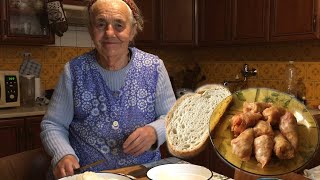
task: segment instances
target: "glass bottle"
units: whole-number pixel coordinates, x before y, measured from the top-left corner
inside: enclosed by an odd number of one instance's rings
[[[295,97],[297,96],[297,70],[295,66],[294,65],[294,61],[289,61],[289,65],[288,63],[286,70],[287,80],[287,93]]]

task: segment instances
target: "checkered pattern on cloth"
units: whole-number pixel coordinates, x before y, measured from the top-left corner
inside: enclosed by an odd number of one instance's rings
[[[35,75],[35,77],[39,77],[40,75],[41,68],[41,64],[39,63],[35,60],[33,60],[25,59],[21,65],[20,68],[19,73],[20,71],[20,75]]]

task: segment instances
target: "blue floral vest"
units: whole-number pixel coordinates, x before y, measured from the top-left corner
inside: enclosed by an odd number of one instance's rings
[[[155,161],[160,159],[160,150],[148,151],[137,157],[124,153],[122,146],[125,141],[132,132],[139,127],[142,127],[156,119],[155,108],[155,97],[158,75],[159,58],[135,48],[131,48],[132,56],[130,66],[126,77],[124,86],[121,87],[119,91],[111,91],[108,87],[100,74],[97,66],[94,62],[96,58],[96,49],[71,61],[70,66],[73,84],[74,108],[74,119],[70,125],[69,134],[70,142],[80,160],[81,166],[103,159],[107,159],[105,163],[87,170],[96,171],[119,168],[127,166]]]

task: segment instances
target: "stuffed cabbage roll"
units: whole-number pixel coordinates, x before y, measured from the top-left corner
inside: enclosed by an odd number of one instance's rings
[[[253,138],[254,140],[253,130],[252,128],[248,128],[243,132],[236,138],[232,140],[231,141],[232,150],[233,154],[237,155],[241,160],[246,161],[250,160],[250,159],[252,152]]]
[[[287,111],[286,112],[280,119],[279,129],[280,131],[286,138],[291,144],[295,150],[297,150],[298,144],[298,134],[297,127],[298,129],[297,121],[293,114],[291,112]]]
[[[236,115],[232,117],[231,122],[231,131],[233,131],[235,137],[236,137],[241,133],[247,129],[247,128],[252,127],[262,118],[262,115],[260,113],[256,113],[248,112],[246,113],[241,113]]]
[[[281,107],[272,106],[270,107],[265,109],[262,113],[267,122],[269,122],[271,126],[274,126],[279,124],[280,118],[280,117],[284,115],[286,111],[285,109]]]
[[[271,126],[268,122],[261,120],[254,126],[253,130],[254,132],[254,137],[258,137],[265,134],[266,135],[273,136],[273,131]]]
[[[246,102],[244,102],[243,105],[243,112],[250,112],[250,111],[254,113],[262,113],[264,109],[265,110],[267,108],[271,107],[272,103],[255,102],[250,102],[252,103]]]
[[[274,143],[273,138],[267,135],[262,135],[254,139],[254,151],[256,160],[260,163],[262,168],[270,161],[274,145]]]
[[[280,159],[290,159],[294,157],[294,152],[295,152],[293,147],[290,143],[280,132],[281,131],[275,131],[274,143],[275,143],[273,150],[276,156]]]

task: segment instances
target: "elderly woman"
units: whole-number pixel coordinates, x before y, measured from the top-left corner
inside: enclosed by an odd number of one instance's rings
[[[94,43],[95,49],[71,60],[65,66],[52,98],[47,112],[41,124],[41,136],[42,142],[47,152],[52,158],[53,175],[58,178],[74,174],[74,169],[103,159],[107,161],[87,170],[96,171],[116,168],[155,161],[160,159],[159,146],[165,142],[165,122],[164,118],[174,103],[175,99],[167,71],[162,61],[156,56],[128,46],[132,42],[138,30],[142,30],[143,24],[140,12],[133,0],[92,0],[88,6],[89,18],[89,32]]]

